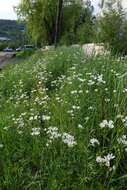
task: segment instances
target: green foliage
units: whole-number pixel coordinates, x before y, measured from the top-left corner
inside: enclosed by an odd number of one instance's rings
[[[32,2],[29,0],[23,0],[19,5],[17,9],[17,13],[20,19],[24,19],[26,21],[27,25],[27,29],[29,34],[35,42],[39,44],[39,45],[47,43],[51,44],[52,43],[54,34],[55,26],[56,10],[57,4],[56,0],[38,0],[34,2]]]
[[[23,37],[22,36],[21,30],[24,30],[24,26],[25,28],[24,24],[18,23],[17,21],[13,20],[6,20],[2,19],[2,21],[0,18],[0,37],[7,37],[15,41],[15,40],[19,40]]]
[[[123,10],[120,4],[117,4],[117,8],[114,9],[112,3],[109,3],[106,10],[103,14],[103,16],[99,18],[98,23],[98,29],[97,27],[98,34],[98,38],[100,42],[103,42],[108,45],[111,50],[116,53],[121,53],[126,54],[127,52],[127,34],[126,36],[127,30],[127,21]]]
[[[33,190],[37,189],[52,190],[56,190],[60,189],[65,190],[121,190],[126,189],[127,179],[127,168],[126,164],[127,156],[126,148],[127,120],[126,118],[127,114],[126,104],[127,106],[126,87],[127,81],[126,74],[127,64],[125,59],[118,59],[117,57],[107,56],[88,57],[76,49],[64,48],[57,48],[59,49],[43,52],[39,51],[24,62],[11,65],[0,73],[0,168],[0,189],[18,190],[22,189]],[[103,120],[110,121],[110,125],[106,124],[101,128]],[[99,155],[102,159],[99,163],[96,159]],[[91,142],[91,139],[98,140],[99,143],[95,142]],[[113,158],[111,160],[111,153]]]
[[[22,31],[24,30],[25,26],[25,25],[14,20],[1,20],[0,18],[0,37],[6,37],[12,40],[10,41],[3,42],[5,41],[0,41],[0,50],[2,50],[7,47],[14,48],[14,49],[23,44],[24,40],[24,35]]]
[[[17,13],[20,19],[24,19],[26,21],[27,25],[27,29],[32,38],[37,44],[41,45],[46,44],[50,44],[54,43],[55,32],[56,18],[57,7],[58,1],[56,0],[39,0],[32,2],[29,0],[23,0],[19,5],[17,9]],[[59,40],[60,44],[67,44],[67,45],[80,42],[80,43],[89,42],[91,37],[92,31],[92,24],[93,26],[92,15],[93,9],[89,0],[86,1],[84,6],[84,1],[77,1],[65,0],[64,3],[62,13],[62,19],[60,29],[60,33]]]
[[[0,51],[1,51],[8,46],[8,43],[6,42],[0,42]]]
[[[63,30],[62,28],[63,33],[62,38],[64,38],[65,41],[69,41],[69,44],[81,43],[81,44],[85,43],[89,43],[92,41],[93,31],[93,8],[90,1],[88,0],[83,4],[84,5],[75,3],[68,7],[65,7],[64,16],[63,14],[64,19]]]
[[[35,53],[35,49],[29,49],[27,50],[23,50],[19,52],[17,52],[16,57],[19,58],[25,58],[30,56],[34,54]]]

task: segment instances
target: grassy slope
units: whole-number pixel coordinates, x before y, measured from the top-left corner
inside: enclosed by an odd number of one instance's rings
[[[87,58],[79,51],[67,48],[63,48],[43,53],[38,52],[32,57],[23,63],[12,66],[0,73],[0,153],[0,184],[1,190],[7,189],[12,190],[28,189],[31,190],[78,190],[102,190],[121,190],[126,189],[127,177],[127,170],[126,161],[127,157],[126,146],[126,137],[120,140],[121,136],[127,134],[126,124],[127,126],[127,100],[126,91],[127,76],[126,72],[127,66],[126,61],[118,61],[113,57],[95,57]],[[100,124],[104,119],[108,122],[101,129]],[[96,161],[98,156],[102,159]],[[90,139],[97,139],[94,142]]]

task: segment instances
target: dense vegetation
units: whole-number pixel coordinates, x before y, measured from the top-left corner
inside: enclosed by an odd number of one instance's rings
[[[23,63],[12,65],[0,73],[0,145],[0,186],[1,190],[7,189],[12,190],[18,190],[22,189],[27,190],[85,190],[122,190],[126,189],[127,179],[127,168],[126,164],[127,156],[127,111],[126,107],[127,103],[127,90],[126,86],[127,82],[126,74],[127,65],[125,59],[118,59],[117,57],[105,56],[87,57],[80,51],[76,49],[65,48],[61,48],[53,51],[38,52]]]
[[[12,40],[8,42],[6,42],[0,41],[0,50],[3,50],[4,48],[9,46],[10,47],[15,48],[24,43],[24,33],[23,35],[24,27],[25,27],[24,24],[20,23],[16,22],[18,21],[12,20],[6,20],[0,19],[0,37],[6,37]]]
[[[56,38],[58,45],[64,44],[65,45],[75,44],[94,43],[104,43],[106,47],[111,50],[115,53],[117,52],[127,54],[127,18],[124,10],[121,4],[121,0],[114,0],[106,1],[105,5],[103,9],[102,14],[98,15],[94,15],[94,11],[91,0],[85,0],[87,1],[79,0],[38,0],[34,1],[28,0],[22,0],[17,9],[17,14],[20,19],[26,22],[27,30],[32,39],[36,42],[35,43],[41,46],[47,44],[56,44]],[[104,0],[100,1],[103,5],[105,1]],[[57,8],[60,7],[60,9]],[[59,15],[59,17],[56,16]]]
[[[21,31],[25,30],[24,29],[24,24],[18,23],[17,21],[13,20],[4,20],[0,19],[0,37],[7,37],[13,40],[19,40],[21,37]]]
[[[45,49],[39,51],[35,50],[25,50],[20,52],[15,56],[27,58],[24,62],[11,65],[0,72],[0,178],[0,190],[96,190],[126,190],[127,178],[127,100],[127,61],[126,57],[111,56],[109,51],[107,55],[87,55],[80,49],[63,47],[59,48]],[[125,14],[119,0],[114,10],[114,4],[115,0],[107,4],[107,8],[97,19],[93,15],[93,8],[90,0],[85,1],[81,0],[38,0],[34,1],[28,0],[22,0],[16,10],[20,19],[26,22],[29,35],[37,46],[42,46],[48,44],[66,45],[75,44],[81,44],[93,42],[101,42],[115,53],[127,53],[127,37],[126,35],[127,27]],[[11,26],[4,27],[4,21],[1,30],[5,30],[6,36],[12,38],[17,43],[19,36],[15,31],[11,33]],[[18,31],[19,26],[12,21],[12,32],[15,26]]]
[[[99,37],[97,37],[100,42],[103,42],[110,47],[111,50],[115,53],[120,53],[127,54],[127,18],[125,13],[122,7],[121,8],[120,0],[118,3],[115,9],[114,8],[114,1],[110,1],[107,5],[106,9],[103,12],[103,16],[98,18],[97,23],[97,31],[98,29],[97,36]]]
[[[93,27],[94,18],[92,14],[93,12],[93,8],[91,4],[90,0],[85,1],[85,7],[84,5],[84,1],[82,0],[66,0],[64,1],[60,0],[62,8],[60,15],[59,25],[57,27],[59,32],[58,33],[58,40],[59,44],[65,44],[67,45],[77,43],[86,43],[91,42],[91,35],[93,31]],[[26,21],[28,33],[32,38],[38,45],[53,44],[55,40],[56,34],[56,23],[58,4],[58,0],[38,0],[34,1],[26,0],[28,1],[23,0],[19,5],[17,8],[17,14],[20,20]]]

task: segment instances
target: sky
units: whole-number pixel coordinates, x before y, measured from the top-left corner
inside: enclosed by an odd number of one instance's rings
[[[15,19],[13,20],[17,19],[15,12],[14,14],[13,6],[19,5],[17,4],[22,0],[0,0],[0,19],[11,19],[11,20]]]
[[[22,0],[0,0],[0,19],[7,19],[16,20],[17,18],[17,17],[13,9],[13,6],[17,6],[21,1]],[[92,2],[91,0],[92,4],[96,6],[97,7],[97,5],[99,1],[100,0],[92,0]],[[97,10],[97,8],[95,9]]]
[[[9,19],[14,20],[12,19],[16,20],[17,18],[16,14],[14,13],[13,6],[17,6],[21,1],[22,0],[0,0],[0,19]],[[101,0],[91,0],[91,1],[95,8],[95,12],[98,12],[99,8],[98,10],[98,5]],[[127,7],[127,0],[123,0],[123,3],[124,7]]]

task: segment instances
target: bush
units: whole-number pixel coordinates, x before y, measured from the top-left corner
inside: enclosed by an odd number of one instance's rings
[[[35,53],[35,50],[33,49],[29,49],[27,50],[23,50],[17,53],[16,56],[18,58],[25,58],[29,56],[30,56]]]

